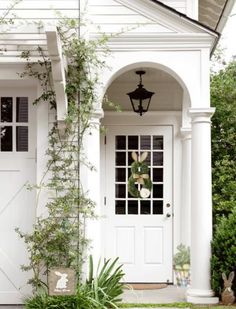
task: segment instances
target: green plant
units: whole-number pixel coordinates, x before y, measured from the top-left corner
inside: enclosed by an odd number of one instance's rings
[[[177,246],[177,248],[178,252],[175,254],[173,260],[174,264],[174,268],[177,269],[184,269],[186,265],[186,267],[190,265],[190,248],[185,246],[186,245],[181,244]],[[189,267],[188,268],[189,270]]]
[[[182,244],[180,244],[177,248],[178,252],[175,255],[173,259],[174,265],[175,275],[178,287],[179,286],[184,286],[186,287],[190,285],[190,248]]]
[[[217,224],[217,222],[223,215],[228,216],[235,207],[236,209],[236,184],[235,180],[236,176],[236,163],[235,159],[236,145],[236,76],[236,62],[234,60],[221,70],[211,75],[211,105],[217,108],[214,115],[212,118],[212,177],[213,184],[212,188],[213,196],[213,213],[214,223]]]
[[[67,59],[68,67],[66,74],[66,92],[68,100],[68,113],[64,122],[64,131],[60,130],[56,121],[49,134],[49,145],[46,155],[48,159],[47,166],[43,177],[39,183],[30,187],[30,189],[37,189],[37,205],[42,191],[48,194],[50,198],[45,206],[48,214],[47,218],[41,217],[37,218],[32,233],[27,233],[17,230],[20,237],[24,239],[29,253],[30,263],[21,268],[26,271],[33,270],[33,278],[28,282],[33,285],[35,293],[43,288],[47,290],[47,285],[41,275],[47,275],[49,268],[56,266],[73,267],[77,272],[78,281],[80,281],[81,268],[89,241],[84,233],[86,219],[96,218],[95,210],[95,204],[83,189],[80,171],[82,164],[93,171],[94,167],[87,161],[83,146],[84,135],[89,134],[91,126],[91,118],[97,102],[97,98],[95,89],[99,83],[98,72],[104,68],[105,64],[104,59],[107,53],[106,37],[102,36],[96,40],[91,41],[78,36],[79,21],[63,19],[58,27],[63,49],[63,53]],[[36,78],[41,86],[42,94],[35,100],[34,104],[48,103],[52,109],[56,109],[56,98],[53,86],[51,62],[39,46],[38,51],[40,60],[36,63],[31,63],[30,52],[26,50],[21,56],[26,60],[25,72],[21,73],[21,77]]]
[[[76,295],[68,296],[49,296],[47,293],[43,292],[25,300],[25,309],[49,309],[53,308],[66,309],[95,309],[118,308],[116,304],[122,300],[118,297],[122,294],[124,285],[121,282],[124,275],[123,271],[121,269],[122,266],[117,266],[117,258],[113,261],[109,260],[105,262],[103,266],[100,267],[100,261],[98,265],[95,278],[93,272],[94,267],[92,255],[89,258],[89,276],[86,283],[78,283]]]
[[[39,294],[41,295],[36,295],[30,298],[25,301],[25,308],[28,309],[52,309],[56,308],[61,309],[76,309],[78,308],[77,303],[77,297],[75,296],[51,296],[51,297],[46,294]]]
[[[102,307],[100,308],[117,308],[117,304],[121,301],[120,297],[123,292],[124,284],[121,282],[124,276],[124,272],[122,270],[122,265],[117,266],[118,257],[113,261],[107,260],[101,268],[99,262],[96,273],[94,278],[94,270],[93,259],[91,255],[89,258],[89,277],[86,283],[87,286],[90,290],[92,294],[92,298],[96,300]]]
[[[214,233],[214,237],[212,243],[212,248],[211,271],[211,280],[212,288],[218,296],[221,291],[223,286],[222,273],[224,272],[228,275],[231,271],[235,271],[236,267],[235,259],[236,253],[236,228],[235,230],[236,222],[236,209],[234,209],[231,214],[227,217],[222,217],[220,221],[219,221],[217,225]],[[236,292],[236,285],[234,280],[232,288]]]
[[[184,303],[161,303],[163,304],[157,303],[159,304],[151,303],[125,303],[119,304],[119,308],[190,308],[194,307],[195,308],[195,306],[194,306],[190,303],[182,302]]]
[[[2,15],[0,15],[0,25],[10,25],[14,24],[14,18],[16,17],[13,13],[12,15],[12,11],[16,5],[20,3],[23,0],[11,0],[13,1],[9,1],[9,3],[8,7],[4,10],[3,11]]]

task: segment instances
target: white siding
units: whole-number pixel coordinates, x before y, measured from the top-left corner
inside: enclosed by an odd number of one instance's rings
[[[38,20],[47,21],[52,19],[54,20],[58,18],[57,13],[55,12],[60,12],[63,16],[67,17],[76,18],[78,17],[79,4],[78,0],[23,0],[18,4],[11,10],[10,15],[15,16],[16,20],[25,20],[29,21],[34,20]],[[0,17],[6,11],[9,6],[10,0],[0,0]]]
[[[138,37],[141,33],[145,35],[176,33],[175,28],[166,23],[160,19],[160,24],[148,17],[141,11],[130,8],[118,0],[88,0],[88,7],[85,12],[83,7],[86,0],[23,0],[11,10],[8,17],[14,17],[15,24],[11,26],[1,26],[0,43],[0,62],[8,61],[13,62],[15,57],[18,57],[22,51],[27,50],[33,51],[31,55],[37,57],[38,53],[36,51],[37,47],[41,46],[43,50],[47,50],[45,31],[44,25],[55,25],[59,18],[58,12],[60,12],[60,16],[70,18],[78,18],[80,14],[80,9],[85,14],[87,29],[90,33],[92,37],[98,33],[104,32],[110,34],[119,33],[121,37],[123,32],[125,34],[129,33],[138,34],[134,37]],[[186,13],[189,5],[196,0],[162,0],[164,4],[168,5],[181,12]],[[11,2],[8,0],[0,0],[0,16],[3,16]],[[156,7],[158,13],[158,4]],[[132,6],[132,1],[129,5]]]
[[[161,3],[162,1],[165,5],[169,6],[174,9],[182,13],[187,14],[187,0],[160,0]]]
[[[91,29],[90,27],[92,33],[96,33],[98,29],[102,32],[114,33],[115,32],[150,32],[170,32],[170,30],[160,25],[154,23],[154,22],[143,15],[119,3],[114,0],[89,0],[89,15],[92,22]]]
[[[79,18],[79,0],[23,0],[12,9],[11,9],[6,17],[14,19],[14,25],[9,26],[3,25],[1,27],[0,32],[0,61],[3,62],[7,59],[6,61],[14,61],[14,57],[20,56],[22,51],[28,50],[33,51],[30,55],[38,57],[38,54],[36,51],[37,47],[41,46],[43,50],[47,50],[45,30],[44,25],[52,25],[56,24],[58,19],[62,17],[69,18]],[[0,16],[4,16],[12,3],[10,0],[0,0]]]

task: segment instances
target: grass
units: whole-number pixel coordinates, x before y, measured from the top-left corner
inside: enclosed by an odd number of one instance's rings
[[[188,308],[192,307],[192,305],[188,303],[184,302],[182,303],[178,302],[178,303],[159,304],[139,303],[125,303],[119,304],[119,308],[155,308],[159,307],[172,308]]]
[[[185,308],[200,309],[204,308],[217,309],[224,309],[235,308],[235,305],[230,306],[216,305],[194,305],[190,303],[184,302],[179,302],[177,303],[159,304],[137,303],[125,303],[119,304],[119,308],[162,308]]]

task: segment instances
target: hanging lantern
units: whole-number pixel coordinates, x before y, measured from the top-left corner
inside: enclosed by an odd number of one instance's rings
[[[153,96],[154,92],[147,91],[144,87],[142,83],[142,74],[143,76],[146,72],[141,70],[140,71],[136,71],[136,74],[139,75],[140,79],[139,84],[138,84],[136,89],[132,92],[127,93],[130,99],[133,110],[141,116],[146,112],[148,111],[152,96]]]

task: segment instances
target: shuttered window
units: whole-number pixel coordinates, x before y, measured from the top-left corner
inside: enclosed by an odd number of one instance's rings
[[[28,122],[29,112],[29,108],[28,97],[0,97],[0,152],[27,152],[29,147],[29,126]]]

